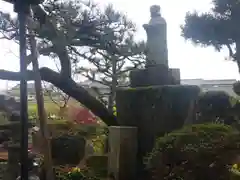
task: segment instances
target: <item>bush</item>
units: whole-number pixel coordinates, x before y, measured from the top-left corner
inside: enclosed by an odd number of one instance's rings
[[[51,142],[52,144],[52,156],[55,164],[62,165],[69,164],[73,165],[77,165],[84,156],[85,154],[85,147],[86,143],[85,138],[81,137],[82,136],[64,134],[59,137],[55,138],[53,138]]]
[[[204,123],[209,122],[210,119],[212,123],[213,122],[216,122],[220,120],[220,121],[224,121],[224,123],[230,124],[233,122],[229,122],[227,121],[232,121],[230,117],[231,116],[232,106],[233,106],[231,101],[232,99],[233,98],[226,93],[222,91],[209,91],[201,94],[199,97],[197,104],[198,123]]]
[[[153,150],[146,159],[146,164],[148,169],[152,174],[154,179],[181,180],[179,179],[190,180],[211,180],[215,179],[222,180],[227,180],[230,176],[228,165],[232,164],[240,152],[240,133],[232,127],[220,124],[203,124],[199,125],[192,125],[166,135],[157,139]]]

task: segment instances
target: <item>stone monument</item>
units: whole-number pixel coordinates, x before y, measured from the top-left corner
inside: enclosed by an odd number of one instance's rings
[[[167,40],[167,25],[165,20],[161,15],[160,10],[160,6],[155,5],[150,8],[151,18],[148,24],[144,24],[143,26],[147,34],[147,44],[146,55],[147,53],[146,67],[159,65],[163,65],[167,67],[168,67],[168,59]]]
[[[150,7],[151,18],[148,24],[144,24],[143,27],[145,29],[147,36],[146,60],[146,64],[145,69],[141,70],[132,71],[130,77],[131,75],[131,83],[133,87],[136,87],[152,85],[165,85],[180,84],[180,73],[179,69],[169,69],[168,62],[167,34],[167,24],[165,19],[161,16],[160,9],[160,5],[154,5]]]
[[[151,21],[143,26],[147,33],[147,48],[146,50],[147,60],[145,69],[138,69],[130,72],[130,88],[119,88],[116,94],[117,120],[120,126],[125,127],[129,126],[133,127],[137,127],[137,145],[136,180],[146,180],[151,179],[151,171],[147,171],[143,162],[146,155],[152,151],[156,138],[174,130],[179,129],[184,125],[185,120],[188,116],[191,104],[197,99],[200,89],[198,86],[190,86],[180,85],[180,73],[179,69],[172,69],[168,67],[167,38],[166,27],[166,22],[160,12],[160,6],[155,5],[150,8],[151,16]],[[121,157],[121,160],[125,157]]]

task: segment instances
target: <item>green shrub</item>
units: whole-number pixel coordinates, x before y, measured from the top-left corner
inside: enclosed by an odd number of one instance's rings
[[[230,118],[233,105],[232,102],[233,100],[234,99],[225,92],[221,91],[208,91],[203,93],[199,96],[199,98],[197,104],[197,108],[198,122],[203,123],[209,123],[209,119],[212,122],[224,121],[224,123],[229,124],[233,123],[233,119]]]
[[[85,147],[86,143],[85,138],[81,137],[82,136],[64,134],[60,136],[52,139],[51,143],[52,147],[52,156],[55,164],[62,165],[69,164],[73,165],[77,165],[84,156],[85,154]]]
[[[228,165],[232,164],[236,156],[240,154],[240,133],[232,127],[220,124],[202,124],[200,125],[192,125],[166,135],[157,139],[153,150],[146,159],[146,164],[148,169],[152,174],[154,179],[179,180],[181,179],[186,180],[211,180],[215,179],[220,180],[227,180],[230,176]]]

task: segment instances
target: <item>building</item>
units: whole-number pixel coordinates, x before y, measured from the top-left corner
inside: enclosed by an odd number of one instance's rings
[[[14,97],[15,100],[18,101],[20,100],[20,84],[17,84],[17,85],[6,91],[6,94],[9,96]],[[35,87],[34,83],[28,83],[27,86],[28,96],[28,100],[31,101],[35,101]]]
[[[182,79],[181,82],[181,84],[186,85],[196,85],[200,87],[203,91],[223,91],[227,93],[232,96],[237,96],[235,92],[233,90],[233,84],[238,81],[234,79],[212,80],[196,79]]]

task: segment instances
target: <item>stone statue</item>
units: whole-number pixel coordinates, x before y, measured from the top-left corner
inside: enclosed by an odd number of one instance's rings
[[[143,26],[147,34],[147,50],[146,48],[147,59],[146,66],[163,65],[167,66],[168,68],[168,59],[167,40],[167,32],[166,23],[165,19],[161,16],[160,10],[160,6],[158,5],[154,5],[150,7],[151,18],[148,24],[144,24]]]

